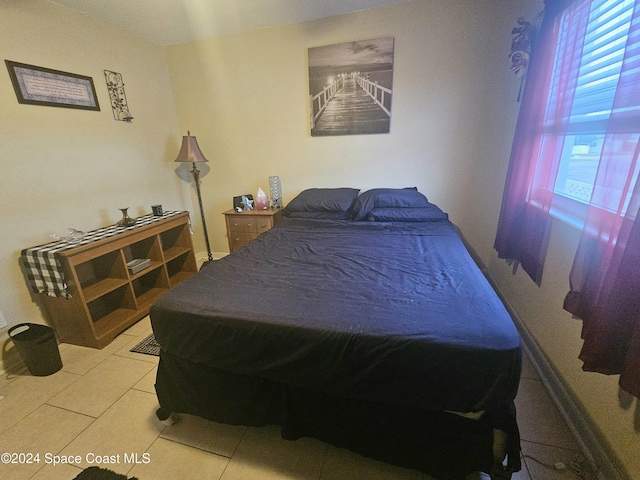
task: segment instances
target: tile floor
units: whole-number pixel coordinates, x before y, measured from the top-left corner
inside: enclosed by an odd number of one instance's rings
[[[143,480],[208,479],[233,480],[274,479],[312,479],[321,480],[354,479],[410,479],[431,480],[427,475],[368,459],[313,439],[302,439],[292,442],[280,439],[276,428],[248,428],[218,424],[183,415],[178,423],[170,427],[163,427],[155,417],[157,403],[153,386],[158,357],[128,352],[151,332],[150,321],[145,318],[118,337],[102,351],[65,344],[59,345],[64,366],[61,371],[46,377],[34,377],[25,372],[10,374],[0,378],[0,452],[40,453],[40,463],[0,465],[0,479],[71,480],[86,466],[86,455],[97,465]],[[522,470],[513,476],[514,480],[569,480],[580,477],[571,471],[556,471],[548,466],[560,461],[569,466],[572,459],[580,455],[577,445],[532,367],[526,362],[517,402],[524,460]],[[54,464],[56,456],[74,461],[75,455],[84,461],[78,464]]]

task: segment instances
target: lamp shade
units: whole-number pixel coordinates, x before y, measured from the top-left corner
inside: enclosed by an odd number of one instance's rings
[[[201,151],[197,142],[196,137],[190,135],[190,131],[188,135],[183,137],[181,148],[175,161],[176,162],[192,162],[190,163],[209,162],[205,157]]]

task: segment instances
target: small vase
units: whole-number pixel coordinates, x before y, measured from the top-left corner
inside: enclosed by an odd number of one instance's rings
[[[136,219],[129,217],[128,212],[127,214],[128,208],[129,207],[125,208],[120,208],[121,211],[123,215],[123,218],[119,221],[117,223],[118,226],[127,227],[134,225],[136,223]]]

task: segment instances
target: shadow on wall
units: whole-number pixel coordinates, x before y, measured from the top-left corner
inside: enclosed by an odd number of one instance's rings
[[[480,270],[485,274],[489,268],[487,266],[470,243],[466,239],[463,233],[458,226],[454,224],[455,229],[462,240],[464,245],[470,254],[472,258]]]
[[[0,340],[2,343],[2,350],[0,359],[3,370],[0,368],[0,373],[4,375],[6,372],[6,379],[10,379],[22,372],[26,367],[14,343],[8,335],[7,333],[3,333]],[[6,336],[6,338],[1,338]]]
[[[623,410],[627,410],[632,409],[635,402],[634,425],[634,431],[640,433],[640,401],[632,395],[619,388],[618,393],[619,404]]]
[[[187,164],[184,166],[180,163],[175,170],[175,174],[182,180],[187,183],[193,183],[193,176],[191,172],[192,168],[192,164]],[[199,163],[197,167],[200,172],[200,179],[204,178],[210,171],[211,169],[208,165],[203,163]]]

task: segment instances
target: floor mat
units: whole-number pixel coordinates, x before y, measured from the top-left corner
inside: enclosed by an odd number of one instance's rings
[[[134,347],[129,351],[133,352],[140,353],[156,356],[159,356],[160,350],[160,346],[157,342],[153,334],[151,334],[141,342]]]
[[[110,470],[93,466],[84,470],[78,475],[73,480],[138,480],[137,477],[128,477]]]

